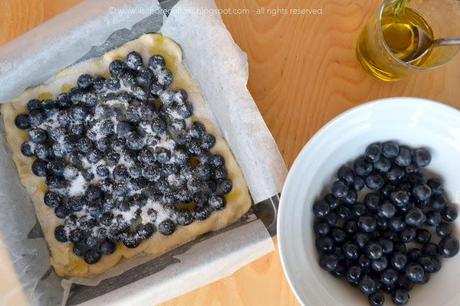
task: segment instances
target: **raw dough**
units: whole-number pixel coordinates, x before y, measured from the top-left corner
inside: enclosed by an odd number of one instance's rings
[[[222,228],[236,221],[247,212],[251,204],[251,200],[242,174],[228,146],[210,120],[209,111],[196,83],[192,80],[186,68],[182,62],[182,53],[180,47],[172,40],[160,34],[146,34],[141,37],[105,54],[100,58],[90,60],[65,69],[48,83],[27,90],[22,94],[8,103],[2,105],[1,110],[5,124],[6,138],[12,150],[12,156],[18,170],[20,178],[34,202],[36,213],[51,252],[51,262],[57,274],[64,277],[90,277],[102,273],[117,264],[120,260],[142,254],[158,256],[196,238],[199,235]],[[103,256],[98,263],[89,265],[82,258],[73,254],[71,243],[61,243],[55,240],[54,228],[63,221],[54,215],[54,210],[46,206],[43,201],[43,196],[47,189],[44,178],[35,176],[30,169],[34,158],[24,157],[20,151],[21,144],[27,140],[27,133],[17,128],[14,122],[16,115],[26,110],[26,104],[29,100],[37,97],[43,99],[53,98],[63,91],[67,91],[74,86],[79,75],[85,73],[108,76],[108,66],[111,61],[122,58],[131,51],[138,51],[143,57],[145,63],[152,54],[161,54],[164,58],[175,79],[171,88],[183,88],[188,92],[190,101],[194,108],[194,118],[206,125],[206,129],[215,136],[217,141],[211,152],[221,154],[225,159],[226,167],[233,184],[233,189],[226,197],[227,204],[224,210],[213,212],[209,218],[204,221],[195,221],[187,226],[178,226],[175,232],[170,236],[166,236],[156,233],[150,238],[142,242],[137,248],[129,249],[119,242],[116,251],[111,255]]]

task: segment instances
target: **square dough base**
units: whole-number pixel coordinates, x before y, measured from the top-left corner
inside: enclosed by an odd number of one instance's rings
[[[6,138],[11,148],[12,156],[17,168],[21,182],[26,188],[33,200],[37,217],[40,223],[51,253],[51,263],[58,275],[62,277],[76,277],[89,278],[104,272],[114,266],[121,260],[144,254],[152,256],[158,256],[186,243],[207,232],[220,229],[240,219],[250,209],[251,201],[249,193],[241,171],[235,159],[228,146],[210,120],[209,111],[196,83],[192,79],[182,61],[182,53],[180,47],[172,40],[160,34],[145,34],[139,38],[107,53],[99,58],[89,60],[63,70],[53,79],[48,83],[27,90],[18,97],[2,105],[1,110],[5,124]],[[178,226],[173,234],[169,236],[163,236],[157,232],[150,238],[142,242],[137,248],[131,249],[125,247],[122,243],[118,242],[114,254],[103,256],[100,261],[95,264],[87,264],[82,258],[72,254],[72,243],[59,243],[54,236],[54,229],[57,225],[62,224],[63,220],[56,217],[53,210],[44,204],[43,198],[47,188],[44,178],[35,176],[31,170],[33,158],[23,156],[20,150],[20,145],[28,139],[27,132],[16,127],[14,121],[18,114],[26,111],[26,104],[32,98],[47,99],[56,97],[59,93],[68,91],[75,86],[78,76],[84,73],[109,77],[108,66],[113,60],[124,58],[130,51],[136,51],[141,54],[145,63],[153,54],[160,54],[165,58],[167,67],[174,74],[174,82],[170,88],[182,88],[187,91],[194,110],[193,120],[198,120],[205,124],[207,130],[216,137],[216,144],[210,151],[216,154],[220,154],[225,158],[226,168],[233,185],[232,191],[226,195],[227,206],[223,210],[213,212],[208,219],[201,221],[195,221],[187,226]]]

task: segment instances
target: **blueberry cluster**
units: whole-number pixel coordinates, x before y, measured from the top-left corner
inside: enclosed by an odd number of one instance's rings
[[[225,195],[231,191],[232,183],[228,176],[223,156],[209,152],[217,141],[199,121],[191,121],[193,110],[185,90],[172,90],[173,76],[161,55],[153,55],[145,66],[140,54],[131,51],[123,61],[117,59],[109,64],[110,78],[85,74],[78,77],[77,86],[51,100],[30,100],[27,104],[27,112],[18,115],[15,119],[16,127],[27,130],[28,140],[21,145],[21,154],[33,158],[32,171],[36,176],[45,177],[48,190],[44,196],[44,202],[64,222],[55,228],[56,241],[73,243],[73,252],[90,264],[98,262],[102,256],[113,253],[119,241],[127,247],[134,248],[157,231],[163,235],[172,235],[178,226],[186,226],[197,220],[206,220],[213,211],[225,208]]]
[[[371,306],[384,305],[384,292],[391,294],[393,302],[398,305],[405,305],[409,300],[409,291],[417,284],[424,284],[428,282],[431,274],[439,271],[441,267],[441,257],[452,257],[459,252],[459,242],[452,234],[451,224],[457,217],[457,210],[449,204],[440,181],[435,178],[429,178],[420,170],[431,162],[431,153],[423,148],[413,149],[391,141],[381,143],[372,143],[365,149],[365,154],[357,158],[350,167],[345,165],[338,170],[337,179],[332,185],[328,194],[313,205],[315,234],[320,266],[336,277],[344,279],[367,296]]]

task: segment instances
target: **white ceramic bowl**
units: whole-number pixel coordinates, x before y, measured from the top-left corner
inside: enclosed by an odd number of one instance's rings
[[[303,305],[351,305],[355,306],[368,305],[367,299],[356,289],[351,287],[343,280],[336,279],[318,266],[312,226],[313,218],[311,211],[313,202],[317,199],[326,184],[331,183],[338,168],[344,163],[352,160],[364,152],[366,146],[374,141],[396,140],[403,144],[429,147],[432,153],[432,162],[428,168],[445,179],[445,188],[451,201],[460,202],[460,111],[439,103],[415,98],[391,98],[371,102],[354,108],[338,116],[322,128],[305,146],[295,161],[288,175],[281,197],[277,227],[279,249],[283,267],[290,285],[298,299]],[[444,260],[441,271],[433,275],[428,283],[422,286],[416,286],[410,293],[411,298],[409,304],[421,306],[426,305],[460,305],[460,254],[453,258]],[[455,230],[459,238],[458,225]]]

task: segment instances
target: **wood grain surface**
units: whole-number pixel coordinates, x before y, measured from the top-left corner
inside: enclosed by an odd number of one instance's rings
[[[223,13],[222,18],[238,44],[248,55],[250,74],[248,86],[288,165],[292,163],[298,153],[311,136],[325,123],[345,110],[371,99],[393,96],[415,96],[434,99],[460,108],[460,55],[443,68],[413,76],[397,83],[386,83],[371,78],[361,68],[355,57],[355,41],[361,29],[380,1],[368,0],[216,0]],[[298,305],[284,278],[277,251],[243,268],[231,276],[177,298],[164,304],[169,306],[234,305]],[[79,2],[79,0],[0,0],[0,45],[30,29],[54,15]],[[311,14],[305,10],[303,14],[294,14],[295,9],[319,9],[321,14]],[[5,293],[4,284],[0,283],[0,295]]]

